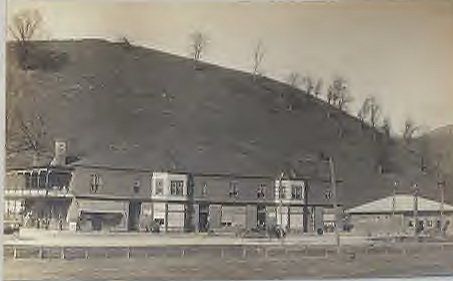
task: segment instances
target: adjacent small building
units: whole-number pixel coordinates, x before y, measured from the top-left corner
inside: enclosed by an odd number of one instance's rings
[[[453,234],[453,230],[449,226],[453,220],[453,206],[422,197],[409,194],[398,194],[394,196],[390,196],[370,202],[364,204],[344,211],[347,215],[348,223],[351,227],[351,232],[362,235],[375,236],[406,235],[413,235],[416,230],[421,234],[435,234],[443,233],[448,235]]]

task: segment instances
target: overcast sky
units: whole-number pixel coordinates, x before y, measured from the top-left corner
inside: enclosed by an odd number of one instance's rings
[[[148,2],[78,1],[8,1],[8,15],[27,7],[34,7],[40,10],[45,20],[45,32],[41,35],[48,39],[59,39],[93,37],[114,40],[126,35],[133,43],[186,56],[189,54],[189,34],[197,29],[209,36],[209,45],[203,59],[213,63],[250,72],[252,64],[252,50],[259,39],[263,42],[265,50],[263,69],[267,76],[283,80],[291,71],[322,78],[327,82],[337,75],[342,75],[350,81],[351,92],[355,99],[350,111],[356,113],[360,103],[367,95],[375,95],[382,104],[385,114],[390,116],[396,131],[400,131],[403,121],[410,116],[419,124],[435,127],[453,123],[453,1],[346,1],[334,3],[238,3],[205,3],[201,2],[179,3]]]

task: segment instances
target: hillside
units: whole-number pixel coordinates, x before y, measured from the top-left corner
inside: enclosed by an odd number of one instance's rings
[[[389,145],[387,153],[392,165],[391,174],[379,174],[376,163],[382,150],[372,136],[375,132],[367,126],[364,130],[358,120],[333,108],[324,102],[279,82],[264,78],[254,82],[250,74],[206,64],[199,70],[194,70],[192,60],[157,51],[138,47],[126,48],[120,44],[97,40],[76,41],[40,42],[39,46],[62,55],[65,60],[57,67],[22,72],[13,69],[13,45],[8,45],[8,90],[7,103],[10,108],[17,106],[30,121],[40,113],[46,128],[47,146],[51,147],[50,140],[56,138],[68,139],[71,153],[80,158],[78,164],[142,168],[157,170],[167,169],[192,172],[278,175],[282,169],[293,168],[297,175],[328,179],[327,165],[318,161],[320,154],[332,155],[335,160],[338,177],[343,181],[339,187],[340,200],[348,207],[391,194],[394,180],[398,178],[401,192],[416,180],[425,196],[438,199],[433,177],[420,176],[418,160],[398,144]],[[26,153],[9,153],[7,160],[8,168],[32,164]],[[13,121],[9,131],[9,144],[18,140],[11,136],[21,133]],[[328,184],[313,180],[313,188],[325,188]],[[450,191],[446,196],[453,204],[453,195]]]

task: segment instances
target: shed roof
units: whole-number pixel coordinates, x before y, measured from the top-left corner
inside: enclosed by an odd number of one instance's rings
[[[394,211],[397,212],[409,212],[413,211],[414,207],[414,196],[407,194],[397,194],[395,197],[395,208],[393,211],[393,196],[389,196],[384,198],[369,202],[350,209],[346,210],[346,213],[352,214],[365,213],[390,213]],[[418,199],[418,211],[439,211],[441,203],[436,201],[424,198],[419,196]],[[453,211],[453,206],[448,204],[444,204],[444,211]]]

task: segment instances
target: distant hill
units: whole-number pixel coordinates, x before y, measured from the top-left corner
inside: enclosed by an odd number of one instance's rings
[[[453,189],[453,125],[449,125],[432,130],[418,138],[417,143],[420,147],[420,150],[425,152],[427,155],[427,161],[430,166],[439,166],[439,170],[442,176],[446,178],[448,184],[447,188]]]
[[[329,185],[319,179],[328,179],[327,164],[319,161],[321,154],[334,156],[338,176],[342,181],[339,187],[340,200],[348,207],[392,194],[393,182],[398,179],[400,192],[407,191],[412,182],[417,182],[425,196],[438,199],[434,177],[420,175],[419,159],[396,142],[385,147],[390,169],[382,175],[378,170],[379,159],[382,155],[381,135],[355,118],[302,91],[294,89],[285,84],[266,78],[254,82],[250,74],[204,63],[201,70],[194,70],[192,60],[158,51],[139,47],[126,47],[121,44],[98,40],[83,40],[78,41],[38,42],[37,47],[49,50],[65,59],[55,66],[23,72],[14,70],[13,55],[14,45],[8,44],[8,88],[7,105],[19,108],[26,118],[33,119],[39,112],[45,125],[47,144],[51,152],[51,139],[58,138],[68,139],[71,153],[79,158],[79,164],[210,173],[225,173],[278,175],[282,169],[292,170],[298,175],[313,178],[312,187],[324,189]],[[31,165],[31,159],[26,153],[10,151],[7,160],[8,167]],[[12,135],[20,134],[20,126],[13,121],[10,127],[9,145],[17,141]],[[446,196],[453,204],[453,195],[450,191]]]

